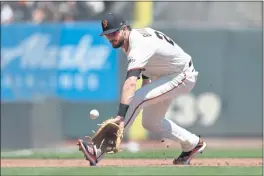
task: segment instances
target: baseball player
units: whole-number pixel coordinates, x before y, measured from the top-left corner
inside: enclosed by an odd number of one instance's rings
[[[128,61],[127,75],[123,86],[119,109],[115,120],[119,125],[124,127],[125,133],[137,116],[141,109],[143,109],[142,122],[142,126],[147,130],[153,133],[157,133],[162,135],[162,137],[180,142],[182,148],[182,152],[178,157],[173,160],[173,164],[190,164],[191,159],[197,154],[202,152],[206,147],[206,143],[198,136],[181,127],[170,120],[165,118],[166,113],[172,100],[178,96],[190,92],[193,88],[197,80],[198,73],[195,69],[191,57],[185,52],[170,38],[163,33],[152,28],[132,29],[120,15],[109,13],[101,22],[103,32],[100,35],[107,38],[111,44],[113,48],[121,48],[127,57]],[[103,157],[103,153],[93,145],[79,139],[77,144],[84,147],[79,148],[84,154],[86,159],[89,160],[91,165],[96,165]],[[141,76],[143,80],[142,87],[136,91],[136,82]]]

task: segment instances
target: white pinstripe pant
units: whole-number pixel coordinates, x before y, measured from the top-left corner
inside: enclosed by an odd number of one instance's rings
[[[186,72],[180,74],[176,74],[160,77],[159,79],[155,80],[136,91],[136,92],[131,102],[125,118],[125,133],[133,123],[139,112],[143,107],[142,125],[145,129],[151,132],[161,134],[165,138],[173,140],[179,140],[182,147],[183,151],[190,151],[197,145],[199,141],[199,137],[176,124],[168,119],[164,118],[167,111],[172,100],[176,97],[180,95],[185,94],[191,91],[196,83],[198,73],[189,68]],[[98,160],[102,159],[103,155],[101,155]]]

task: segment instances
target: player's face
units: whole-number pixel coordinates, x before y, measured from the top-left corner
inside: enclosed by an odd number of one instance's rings
[[[121,47],[124,43],[124,38],[122,30],[114,32],[113,33],[107,34],[105,36],[109,41],[112,45],[113,48],[117,48]]]

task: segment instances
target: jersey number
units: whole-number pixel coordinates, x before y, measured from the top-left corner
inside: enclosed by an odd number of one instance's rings
[[[156,36],[160,39],[163,40],[164,39],[169,43],[174,46],[174,44],[173,40],[168,37],[164,34],[160,32],[156,31],[155,32]]]

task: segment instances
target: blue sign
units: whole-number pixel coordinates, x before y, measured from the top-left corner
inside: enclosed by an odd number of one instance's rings
[[[22,100],[31,101],[36,98],[47,97],[56,97],[62,99],[73,101],[114,101],[118,98],[119,88],[119,71],[118,50],[113,49],[107,40],[103,37],[98,36],[101,30],[100,22],[94,23],[82,23],[60,24],[43,24],[39,25],[29,24],[13,24],[5,26],[1,24],[1,101],[17,101]]]

